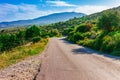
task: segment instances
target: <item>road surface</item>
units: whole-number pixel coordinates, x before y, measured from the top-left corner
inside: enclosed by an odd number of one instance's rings
[[[45,52],[45,56],[42,62],[42,67],[41,65],[40,73],[37,75],[36,80],[120,80],[120,58],[114,57],[104,54],[98,54],[100,53],[87,48],[74,44],[72,44],[66,41],[62,38],[51,38],[47,48]]]

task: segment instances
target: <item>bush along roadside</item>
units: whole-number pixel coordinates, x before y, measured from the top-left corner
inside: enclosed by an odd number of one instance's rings
[[[45,47],[48,42],[48,38],[44,37],[41,37],[42,33],[41,35],[41,31],[38,26],[32,25],[34,26],[28,27],[26,29],[19,31],[15,33],[8,33],[0,34],[0,68],[3,68],[10,65],[20,61],[30,56],[35,55],[43,51]]]
[[[90,20],[89,23],[90,24],[89,27],[87,23],[84,23],[84,25],[82,24],[78,26],[71,27],[68,29],[69,33],[68,31],[68,36],[67,38],[68,40],[81,45],[89,47],[93,49],[108,53],[109,54],[117,56],[120,56],[120,27],[119,29],[120,23],[119,25],[120,21],[120,18],[118,13],[110,11],[111,12],[107,12],[105,13],[98,19],[97,24],[94,24],[90,23]]]
[[[14,48],[10,51],[4,51],[4,53],[0,54],[0,69],[4,68],[12,64],[14,64],[22,60],[24,60],[24,59],[34,55],[39,55],[45,48],[46,44],[47,44],[49,39],[47,38],[43,39],[40,39],[42,40],[38,42],[33,44],[34,43],[29,43],[23,46],[19,46],[15,48]]]

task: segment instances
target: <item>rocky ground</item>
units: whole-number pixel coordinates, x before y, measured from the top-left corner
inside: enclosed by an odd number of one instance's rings
[[[9,68],[6,68],[2,70],[0,70],[0,80],[34,80],[36,76],[39,71],[41,64],[40,64],[42,60],[43,56],[44,58],[43,54],[41,55],[39,55],[33,56],[27,59],[23,60],[23,61],[8,67]]]

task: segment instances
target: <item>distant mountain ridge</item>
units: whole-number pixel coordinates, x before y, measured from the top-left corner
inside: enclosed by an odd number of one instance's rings
[[[12,27],[17,26],[34,25],[32,24],[42,25],[54,23],[64,21],[66,21],[70,19],[76,17],[78,18],[86,15],[83,13],[68,12],[62,12],[64,13],[56,13],[45,16],[39,17],[34,19],[26,20],[21,20],[9,22],[1,22],[0,24],[0,28]]]

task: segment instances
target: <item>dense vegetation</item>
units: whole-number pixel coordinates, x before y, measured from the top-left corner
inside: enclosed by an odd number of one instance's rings
[[[93,14],[91,15],[85,16],[81,18],[77,18],[71,19],[65,22],[61,22],[45,26],[40,27],[46,30],[57,29],[60,33],[61,34],[65,36],[67,36],[67,38],[68,40],[78,44],[92,48],[96,50],[98,50],[104,52],[109,53],[113,55],[120,56],[120,44],[119,46],[120,42],[120,7],[116,7],[118,8],[109,9],[102,12]]]
[[[30,56],[36,55],[44,50],[46,45],[48,42],[48,38],[40,36],[42,35],[41,32],[40,28],[34,25],[26,28],[13,28],[1,29],[0,36],[0,69],[8,66],[15,63],[20,61]]]
[[[12,30],[12,32],[7,30],[8,31],[4,30],[4,32],[2,29],[0,36],[0,52],[2,52],[7,50],[8,50],[8,51],[13,49],[11,48],[14,48],[18,46],[27,44],[27,43],[31,42],[35,43],[39,41],[43,38],[51,37],[56,36],[60,36],[60,34],[58,30],[57,29],[53,29],[47,30],[44,28],[36,27],[38,26],[34,25],[23,29],[17,30],[19,29],[15,30]]]
[[[51,37],[57,36],[56,37],[64,35],[64,36],[68,36],[67,38],[68,40],[78,44],[92,48],[98,50],[116,55],[120,55],[120,44],[119,46],[120,40],[120,10],[119,12],[120,7],[116,8],[115,8],[103,11],[104,12],[96,13],[91,15],[85,16],[81,18],[77,18],[71,19],[65,22],[60,22],[48,25],[42,26],[38,26],[34,25],[26,28],[22,27],[23,28],[18,28],[14,29],[14,28],[0,30],[0,52],[7,51],[5,50],[9,51],[18,46],[27,44],[27,43],[31,42],[35,43],[38,42],[44,38]]]
[[[22,60],[24,60],[24,59],[34,55],[38,55],[45,49],[47,42],[48,44],[48,39],[42,39],[42,40],[34,44],[30,43],[27,44],[23,46],[24,45],[16,47],[13,49],[9,51],[4,51],[4,53],[0,54],[0,69],[4,68],[8,66],[16,63]]]
[[[92,48],[100,51],[109,53],[115,55],[120,56],[120,15],[119,11],[115,11],[109,10],[111,11],[106,11],[98,18],[90,20],[84,20],[85,22],[76,26],[73,26],[69,28],[66,30],[68,35],[67,39],[70,41],[71,41],[78,44]]]
[[[5,33],[0,35],[0,52],[8,50],[10,50],[15,47],[21,45],[25,44],[26,42],[27,44],[27,40],[28,36],[26,36],[30,34],[26,32],[29,31],[30,31],[32,30],[30,29],[35,27],[33,25],[32,27],[25,30],[14,33]],[[33,32],[32,34],[35,35],[39,35]],[[31,38],[33,38],[32,36]],[[37,28],[37,27],[36,26],[36,28]]]

